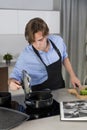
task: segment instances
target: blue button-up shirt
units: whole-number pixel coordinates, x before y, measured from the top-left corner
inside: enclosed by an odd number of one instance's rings
[[[29,46],[26,46],[18,58],[14,68],[11,74],[10,73],[10,78],[14,78],[20,81],[21,82],[23,77],[22,76],[22,70],[26,70],[29,74],[31,78],[31,85],[34,85],[39,84],[45,81],[45,79],[46,81],[48,77],[46,69],[44,65],[39,58],[35,53],[33,50],[32,45],[27,45]],[[40,51],[39,50],[40,55],[42,58],[45,64],[48,65],[53,63],[59,59],[59,57],[57,53],[51,44],[50,42],[50,48],[48,52]],[[61,54],[62,60],[61,62],[63,62],[63,61],[68,55],[66,51],[66,46],[63,40],[60,36],[56,35],[50,35],[49,34],[48,39],[52,40],[55,45],[56,45],[59,50]]]

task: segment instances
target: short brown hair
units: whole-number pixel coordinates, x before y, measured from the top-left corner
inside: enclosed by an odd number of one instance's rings
[[[49,29],[47,25],[43,19],[36,17],[38,18],[34,18],[29,21],[26,25],[25,30],[25,36],[26,40],[30,43],[28,44],[32,44],[35,40],[34,37],[35,33],[39,32],[40,30],[42,32],[43,36],[44,36],[48,35],[49,31]]]

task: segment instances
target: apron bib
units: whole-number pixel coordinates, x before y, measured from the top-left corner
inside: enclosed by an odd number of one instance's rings
[[[61,59],[61,55],[59,50],[51,40],[50,41],[53,47],[57,53],[59,57],[59,60],[47,66],[43,61],[38,51],[32,46],[33,49],[35,53],[38,57],[39,59],[40,57],[41,62],[45,65],[48,76],[48,79],[42,83],[37,85],[32,86],[32,90],[34,91],[41,90],[49,88],[49,89],[54,90],[61,88],[64,88],[65,87],[65,83],[62,76],[62,66]]]

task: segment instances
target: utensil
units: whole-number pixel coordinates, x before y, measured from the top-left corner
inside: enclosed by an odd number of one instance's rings
[[[75,88],[78,94],[80,94],[80,89],[77,87]]]
[[[26,95],[30,93],[31,91],[32,93],[31,87],[31,83],[30,85],[31,79],[31,78],[28,73],[24,70],[22,71],[23,75],[23,87]]]

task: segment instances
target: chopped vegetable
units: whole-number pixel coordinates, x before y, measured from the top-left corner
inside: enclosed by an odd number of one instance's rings
[[[82,90],[80,90],[80,95],[87,95],[87,88],[86,88]]]

